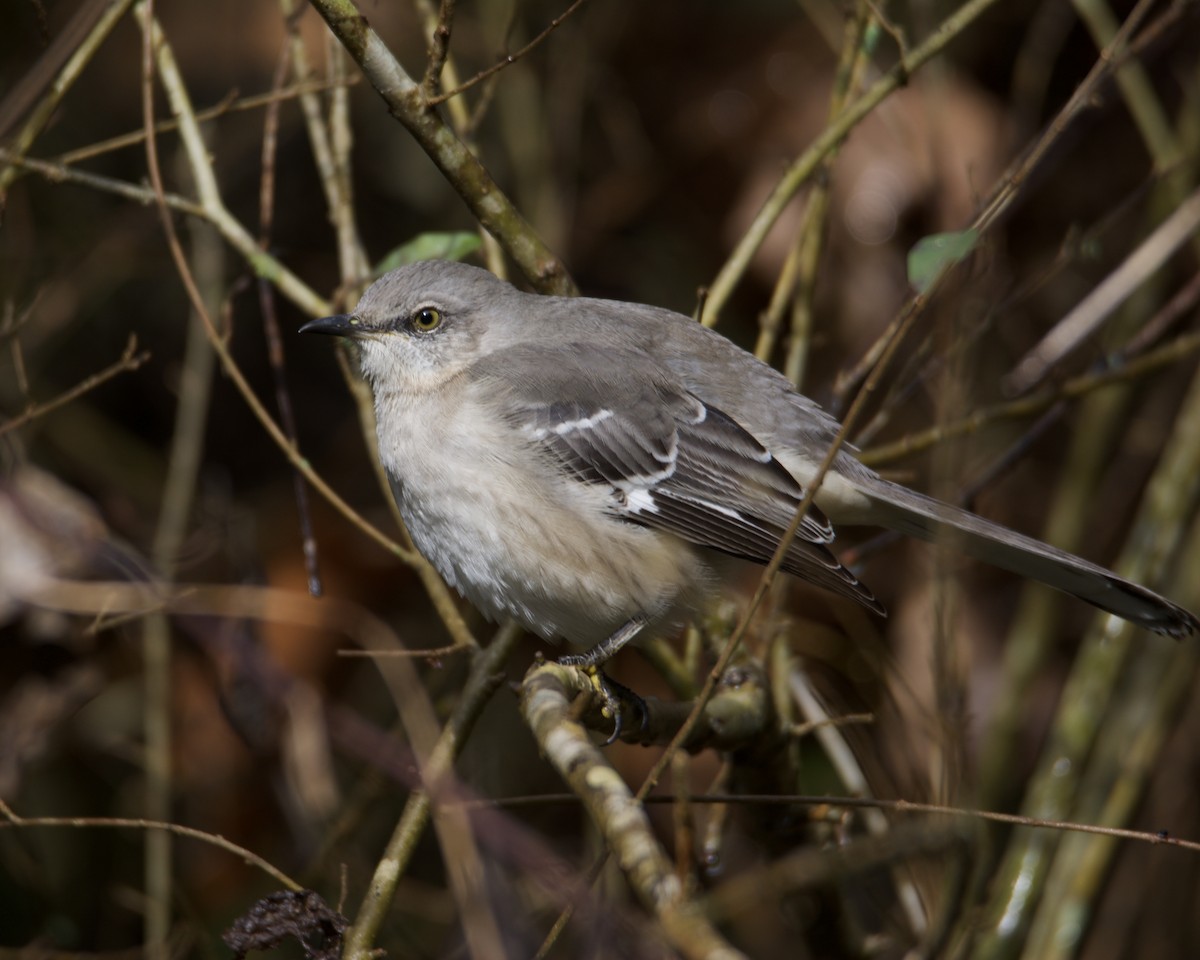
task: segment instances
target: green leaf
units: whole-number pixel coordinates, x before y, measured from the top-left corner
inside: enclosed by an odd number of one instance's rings
[[[461,260],[477,250],[481,244],[478,234],[469,232],[428,232],[419,235],[388,253],[375,268],[374,275],[379,276],[406,264],[428,259]]]
[[[975,247],[979,238],[978,230],[968,230],[931,235],[919,240],[909,252],[907,263],[908,280],[919,293],[925,293],[942,271],[966,257]]]

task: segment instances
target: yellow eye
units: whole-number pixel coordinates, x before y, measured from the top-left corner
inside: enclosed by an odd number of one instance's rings
[[[441,325],[443,318],[441,313],[438,309],[431,307],[426,307],[415,311],[411,318],[412,327],[419,332],[430,332],[436,329]]]

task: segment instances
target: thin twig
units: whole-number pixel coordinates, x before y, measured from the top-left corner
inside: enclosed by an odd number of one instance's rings
[[[877,22],[882,30],[891,36],[897,47],[901,62],[907,62],[909,58],[909,51],[904,29],[890,20],[887,16],[881,5],[874,0],[863,0],[864,4],[868,7],[873,17]]]
[[[340,84],[349,87],[361,82],[361,77],[351,77],[337,82],[325,81],[300,81],[291,86],[241,98],[236,98],[236,91],[232,92],[215,105],[196,111],[196,120],[202,123],[234,113],[258,109],[277,103],[325,92]],[[145,140],[146,132],[142,127],[137,130],[93,143],[62,154],[53,159],[59,164],[69,166],[116,150],[139,145]],[[156,121],[154,129],[155,135],[178,130],[179,124],[174,118]]]
[[[1132,35],[1154,4],[1154,0],[1139,0],[1109,45],[1102,49],[1087,75],[1033,146],[1014,161],[984,205],[972,226],[981,233],[995,224],[1010,207],[1037,167],[1071,124],[1084,113],[1102,83],[1129,57],[1136,55],[1137,51],[1156,40],[1182,16],[1185,4],[1173,4],[1134,40]]]
[[[351,165],[353,139],[348,86],[341,85],[333,87],[329,99],[329,120],[330,142],[334,174],[336,181],[336,201],[329,210],[337,234],[339,261],[342,273],[340,288],[355,297],[370,278],[370,266],[356,220]],[[333,37],[327,35],[328,52],[326,60],[334,80],[345,78],[348,66],[348,55]]]
[[[1183,152],[1163,105],[1155,93],[1153,83],[1145,67],[1135,60],[1124,63],[1115,73],[1116,84],[1142,139],[1158,170],[1164,172],[1176,168],[1183,157]],[[1072,6],[1089,31],[1098,50],[1113,47],[1113,40],[1118,30],[1117,21],[1112,10],[1104,0],[1072,0]],[[1180,194],[1174,198],[1177,202],[1183,198]]]
[[[285,357],[275,305],[274,286],[260,277],[257,284],[263,327],[281,427],[291,444],[298,447],[298,431],[285,371]],[[264,250],[269,249],[273,223],[276,149],[278,134],[280,101],[275,101],[268,107],[265,117],[262,150],[262,177],[260,191],[260,245]],[[314,597],[322,594],[316,539],[313,530],[307,485],[301,473],[293,467],[291,471],[309,591]],[[273,83],[275,89],[281,88],[290,65],[289,46],[285,44],[281,51]]]
[[[162,831],[182,837],[197,840],[227,852],[239,858],[244,862],[262,871],[289,889],[296,891],[303,889],[301,885],[268,861],[249,850],[219,835],[169,822],[138,818],[76,817],[20,817],[0,798],[0,829],[11,828],[28,829],[51,828],[106,828]]]
[[[30,393],[28,374],[20,339],[14,335],[10,341],[10,350],[14,375],[19,396],[23,399],[28,400]],[[4,430],[0,428],[0,435]]]
[[[21,157],[0,146],[0,161],[37,173],[52,183],[71,183],[123,197],[146,206],[155,201],[154,193],[151,189],[114,178],[82,171],[58,163]],[[164,201],[171,209],[194,216],[205,217],[205,212],[200,204],[176,194],[164,193]]]
[[[466,105],[465,98],[456,97],[446,102],[451,122],[458,136],[470,144],[472,127],[470,123],[471,115]],[[443,12],[440,7],[434,10],[433,0],[414,0],[414,5],[422,21],[422,26],[432,36],[438,28]],[[458,71],[447,44],[444,60],[439,70],[437,79],[439,84],[453,88],[458,85]],[[433,95],[436,91],[430,90],[428,94]]]
[[[324,114],[321,100],[315,90],[300,97],[300,103],[310,146],[330,217],[336,232],[340,274],[339,291],[352,297],[368,273],[368,260],[359,234],[352,204],[343,187],[348,185],[350,179],[339,175],[331,133]],[[296,7],[296,0],[280,0],[285,18],[294,68],[297,80],[306,81],[312,74],[305,45],[299,30],[299,19],[308,7]],[[333,89],[333,83],[321,85]]]
[[[125,349],[120,359],[104,369],[88,377],[75,386],[49,401],[31,406],[16,416],[0,424],[0,436],[19,428],[32,421],[70,403],[107,382],[122,373],[136,370],[151,357],[148,351],[138,352],[136,337],[131,334]]]
[[[1200,841],[1175,837],[1163,831],[1149,831],[1032,817],[1026,815],[900,799],[835,795],[729,793],[723,789],[689,795],[689,802],[699,805],[802,806],[817,808],[878,809],[896,813],[959,817],[1037,829],[1044,829],[1129,840],[1156,846],[1168,846],[1200,854]],[[566,792],[523,796],[466,800],[461,803],[466,809],[483,808],[517,809],[544,805],[579,804],[580,799],[577,793]],[[678,801],[675,793],[669,791],[647,795],[641,802],[648,805],[669,805]]]
[[[349,658],[366,658],[371,659],[393,657],[400,657],[421,658],[433,663],[440,662],[443,657],[479,650],[478,646],[453,644],[445,646],[430,648],[377,651],[359,650],[338,650],[338,656]]]
[[[143,737],[144,802],[151,817],[165,820],[171,806],[172,740],[170,717],[171,686],[170,673],[170,645],[165,622],[161,617],[151,617],[145,626],[142,640],[144,701],[143,706]],[[143,860],[143,881],[146,903],[143,926],[148,960],[167,960],[167,945],[170,932],[173,900],[172,848],[169,834],[153,833],[146,838]],[[141,93],[144,125],[148,133],[145,143],[152,179],[158,192],[163,192],[158,169],[156,137],[152,135],[154,120],[154,51],[150,26],[154,20],[154,0],[139,0],[135,10],[142,21]],[[196,291],[197,312],[205,310],[200,293]],[[159,204],[162,219],[170,221],[166,205]],[[156,538],[162,546],[163,528],[160,524]]]
[[[544,41],[548,36],[581,7],[586,0],[575,0],[570,6],[527,44],[514,53],[506,55],[498,62],[475,75],[452,90],[427,99],[428,106],[432,107],[458,96],[521,59]]]
[[[870,466],[877,467],[931,447],[946,440],[976,432],[986,425],[1001,420],[1035,415],[1064,400],[1078,398],[1110,385],[1139,378],[1167,367],[1200,351],[1200,333],[1191,333],[1135,358],[1106,369],[1081,375],[1066,381],[1058,388],[983,408],[959,420],[937,425],[902,438],[894,442],[869,448],[859,454],[859,459]]]
[[[275,163],[279,122],[279,100],[270,103],[265,113],[261,157],[261,176],[259,196],[259,243],[264,249],[269,248],[273,222],[275,186]],[[272,90],[277,91],[283,84],[290,62],[289,47],[285,45],[281,50],[272,83]]]
[[[874,725],[877,717],[872,713],[857,713],[825,717],[815,721],[808,721],[791,725],[787,731],[788,735],[797,738],[807,737],[817,730],[830,726]]]
[[[449,45],[455,10],[455,0],[441,0],[438,16],[431,32],[427,67],[420,86],[427,101],[432,102],[449,54]]]
[[[199,318],[190,311],[165,480],[151,548],[151,560],[159,575],[169,582],[174,577],[193,506],[197,480],[201,470],[215,358]],[[151,614],[142,623],[141,639],[144,701],[142,708],[145,733],[144,761],[147,771],[145,815],[152,819],[169,820],[172,801],[172,649],[169,623],[163,614]],[[192,255],[197,275],[209,302],[220,303],[225,260],[225,248],[215,229],[203,220],[192,220]],[[156,834],[146,840],[147,873],[156,869],[166,898],[170,893],[172,852],[169,834]],[[159,936],[169,936],[169,925]]]

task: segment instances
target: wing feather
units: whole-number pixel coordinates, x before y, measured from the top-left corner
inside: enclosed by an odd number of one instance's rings
[[[676,384],[664,381],[660,371],[640,370],[638,356],[606,358],[617,366],[609,377],[528,346],[514,352],[492,375],[504,377],[509,390],[506,417],[531,441],[543,449],[561,469],[575,479],[611,487],[611,510],[624,520],[671,533],[697,545],[761,563],[769,562],[805,494],[801,486],[764,445],[727,414]],[[831,523],[816,507],[811,505],[784,560],[783,570],[883,613],[883,608],[866,587],[841,565],[827,545],[835,539]]]

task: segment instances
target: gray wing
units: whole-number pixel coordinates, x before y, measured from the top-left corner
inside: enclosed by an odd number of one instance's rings
[[[724,412],[672,382],[643,354],[618,349],[598,358],[594,347],[573,351],[525,346],[491,357],[478,372],[506,390],[504,416],[564,471],[580,482],[603,485],[611,489],[611,510],[621,519],[671,533],[697,545],[761,563],[768,563],[793,517],[805,491],[763,445]],[[882,607],[867,588],[839,563],[827,546],[834,538],[833,526],[811,505],[784,560],[783,570],[884,613]]]

